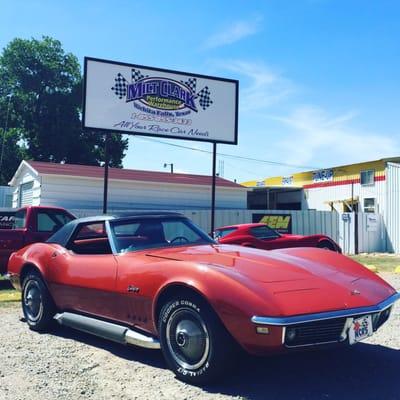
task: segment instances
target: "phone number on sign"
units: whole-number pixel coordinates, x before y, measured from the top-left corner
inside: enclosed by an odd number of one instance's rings
[[[167,123],[182,125],[186,125],[187,126],[192,124],[192,120],[190,119],[168,116],[162,116],[152,115],[140,113],[141,114],[135,113],[133,113],[131,117],[132,119],[146,121],[151,121]]]

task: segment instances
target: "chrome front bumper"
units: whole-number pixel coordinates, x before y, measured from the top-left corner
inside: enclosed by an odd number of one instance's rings
[[[300,315],[285,317],[276,317],[254,316],[250,319],[254,324],[261,325],[279,326],[284,327],[297,324],[326,320],[336,318],[357,316],[359,315],[372,314],[381,312],[392,306],[396,301],[400,299],[400,293],[399,291],[377,305],[364,307],[317,313]]]
[[[400,299],[400,293],[396,293],[378,304],[373,306],[355,308],[335,311],[285,317],[262,317],[254,316],[251,320],[254,324],[263,326],[268,325],[282,328],[282,345],[288,348],[316,346],[344,342],[348,339],[348,333],[355,317],[359,317],[367,315],[371,315],[372,319],[373,333],[377,330],[388,320],[391,313],[393,304]]]

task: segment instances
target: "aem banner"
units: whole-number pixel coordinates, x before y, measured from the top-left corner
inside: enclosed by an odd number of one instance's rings
[[[84,61],[84,83],[83,128],[89,130],[97,130],[138,134],[141,135],[225,143],[230,144],[237,144],[238,117],[238,81],[194,74],[97,59],[86,57]]]
[[[264,223],[271,228],[281,233],[292,233],[292,218],[291,214],[253,214],[253,223]]]

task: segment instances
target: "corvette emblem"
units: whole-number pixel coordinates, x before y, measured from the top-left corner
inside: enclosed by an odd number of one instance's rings
[[[361,293],[359,290],[355,289],[351,291],[351,295],[360,295]]]
[[[140,289],[139,288],[132,285],[129,285],[127,291],[131,293],[138,293]]]

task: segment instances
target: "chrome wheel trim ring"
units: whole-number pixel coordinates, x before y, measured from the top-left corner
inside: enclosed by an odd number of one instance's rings
[[[23,297],[23,303],[25,312],[27,317],[30,321],[35,322],[41,317],[43,310],[42,296],[41,295],[40,287],[37,281],[33,280],[29,280],[24,288]]]
[[[176,363],[181,367],[188,370],[195,370],[201,367],[205,362],[208,357],[210,348],[210,342],[208,330],[204,322],[196,312],[190,308],[185,307],[175,311],[171,315],[168,320],[166,328],[166,339],[169,351]],[[195,360],[190,360],[190,356],[194,356]]]

